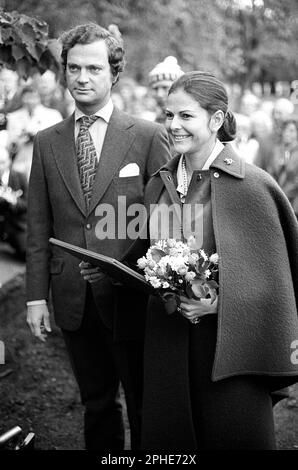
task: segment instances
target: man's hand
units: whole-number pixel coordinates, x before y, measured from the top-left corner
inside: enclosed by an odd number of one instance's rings
[[[87,262],[81,261],[79,265],[80,269],[80,273],[84,280],[90,282],[88,283],[92,283],[96,282],[101,279],[104,275],[104,274],[100,269],[100,268],[92,266],[91,264]]]
[[[47,336],[44,331],[51,332],[51,328],[50,324],[48,308],[46,304],[42,304],[38,305],[29,305],[27,309],[27,322],[33,335],[39,339],[44,342]]]

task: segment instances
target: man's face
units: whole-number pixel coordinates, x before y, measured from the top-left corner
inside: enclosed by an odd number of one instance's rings
[[[31,112],[40,104],[40,97],[37,91],[25,91],[22,97],[22,102],[23,106]]]
[[[168,92],[173,82],[172,81],[164,80],[165,81],[156,82],[152,87],[153,95],[155,98],[158,104],[163,108],[165,107],[168,95]]]
[[[99,40],[89,44],[77,44],[68,51],[66,71],[66,79],[68,88],[75,101],[78,108],[86,114],[93,114],[107,103],[110,97],[112,85],[114,80],[108,59],[108,51],[104,40]]]

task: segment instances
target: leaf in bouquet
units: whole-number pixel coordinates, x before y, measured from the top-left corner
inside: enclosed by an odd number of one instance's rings
[[[194,296],[198,298],[205,297],[206,293],[203,283],[203,281],[199,279],[195,279],[192,283],[191,286]]]
[[[164,251],[161,249],[156,247],[152,247],[154,248],[151,248],[151,255],[153,260],[157,263],[161,260],[160,259],[166,255]]]
[[[217,289],[219,287],[217,282],[214,280],[208,280],[208,286],[213,289]]]
[[[197,268],[198,272],[202,272],[203,270],[203,266],[205,262],[204,258],[202,257],[200,257],[197,262]]]
[[[217,291],[214,289],[209,289],[209,292],[208,292],[210,295],[211,300],[211,304],[213,304],[217,297]]]
[[[194,298],[194,295],[193,290],[191,284],[187,283],[185,288],[186,294],[188,298]]]
[[[166,292],[160,294],[164,302],[164,306],[167,313],[168,314],[173,314],[177,309],[178,304],[179,302],[177,294],[175,294],[170,292]]]

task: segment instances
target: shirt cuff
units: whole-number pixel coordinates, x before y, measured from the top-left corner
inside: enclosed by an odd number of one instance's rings
[[[46,305],[47,303],[45,299],[41,299],[41,300],[30,301],[26,302],[27,307],[28,306],[41,305]]]

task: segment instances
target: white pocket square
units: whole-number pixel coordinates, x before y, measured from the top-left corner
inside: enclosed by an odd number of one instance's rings
[[[135,163],[130,163],[128,164],[120,170],[119,175],[119,177],[125,177],[136,176],[140,174],[140,170],[139,166]]]

